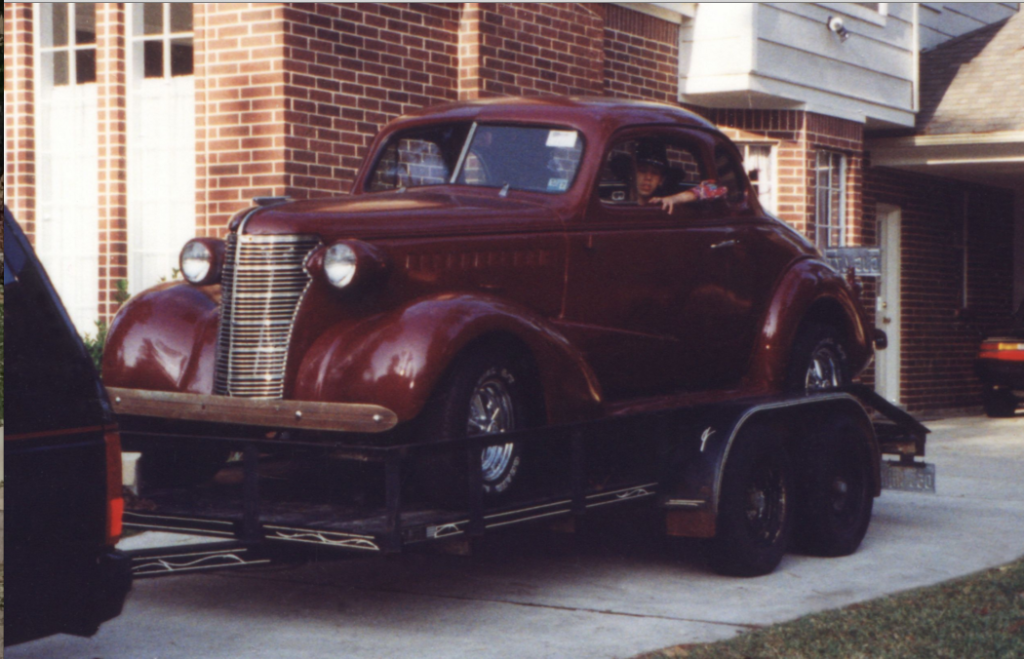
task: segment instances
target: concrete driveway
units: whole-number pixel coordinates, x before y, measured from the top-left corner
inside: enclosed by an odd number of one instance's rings
[[[637,519],[622,519],[577,543],[545,532],[529,537],[499,535],[471,557],[425,554],[184,577],[138,581],[121,617],[106,624],[93,639],[58,636],[7,649],[8,658],[83,659],[321,657],[626,657],[670,645],[729,638],[745,630],[919,586],[928,585],[1013,560],[1024,553],[1024,415],[1013,419],[963,418],[930,422],[929,460],[938,464],[938,496],[887,492],[877,500],[873,522],[861,550],[851,557],[830,560],[789,555],[773,575],[748,580],[720,577],[708,572],[694,546],[684,545],[673,554]]]

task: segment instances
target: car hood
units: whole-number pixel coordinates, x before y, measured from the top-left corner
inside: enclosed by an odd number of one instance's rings
[[[402,237],[555,231],[562,229],[562,222],[554,210],[534,200],[498,197],[498,190],[486,190],[481,194],[462,194],[455,192],[417,191],[364,194],[347,197],[292,202],[257,210],[246,223],[244,233],[257,235],[316,234],[327,240],[342,238],[374,239]],[[244,214],[240,214],[231,224],[234,231]]]

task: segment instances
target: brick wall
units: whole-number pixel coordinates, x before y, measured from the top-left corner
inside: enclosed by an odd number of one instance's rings
[[[231,214],[247,205],[253,196],[286,195],[302,198],[345,193],[365,155],[369,142],[382,124],[412,109],[457,99],[459,5],[436,4],[383,5],[377,4],[254,4],[196,5],[197,148],[199,173],[198,212],[202,232],[219,236]]]
[[[459,66],[459,96],[466,99],[504,95],[600,95],[603,87],[603,7],[580,3],[545,4],[531,3],[467,3],[460,28],[460,52],[465,57]]]
[[[1013,255],[1011,242],[1005,238],[1012,233],[1013,196],[1007,191],[885,168],[866,169],[864,204],[866,226],[874,226],[877,203],[893,204],[901,209],[902,231],[901,401],[912,411],[952,408],[961,409],[979,405],[981,388],[973,373],[973,361],[980,337],[998,329],[1011,305]],[[964,278],[963,260],[965,213],[967,218],[967,312],[962,312]]]
[[[26,3],[4,3],[4,135],[6,154],[4,199],[31,241],[35,237],[35,133],[34,116],[35,94],[33,79],[34,60],[31,5]]]
[[[97,75],[98,145],[99,269],[99,313],[101,317],[111,318],[120,305],[117,299],[117,281],[127,278],[128,237],[127,232],[127,153],[125,8],[123,3],[103,3],[97,5]]]
[[[679,26],[664,20],[628,9],[618,5],[610,4],[605,8],[604,31],[604,91],[606,95],[624,98],[648,99],[675,103],[678,97],[678,74]]]

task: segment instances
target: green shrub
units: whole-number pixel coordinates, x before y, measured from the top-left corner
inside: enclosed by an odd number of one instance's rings
[[[86,349],[96,366],[97,372],[101,372],[101,362],[108,329],[107,323],[103,319],[95,321],[96,331],[96,335],[84,334],[83,339]]]

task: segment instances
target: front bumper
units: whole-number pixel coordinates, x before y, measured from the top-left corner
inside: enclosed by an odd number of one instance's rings
[[[398,424],[397,415],[389,409],[372,404],[334,403],[289,400],[237,398],[225,396],[192,394],[107,387],[116,414],[120,415],[161,418],[175,420],[238,424],[279,428],[368,433],[386,432]]]

